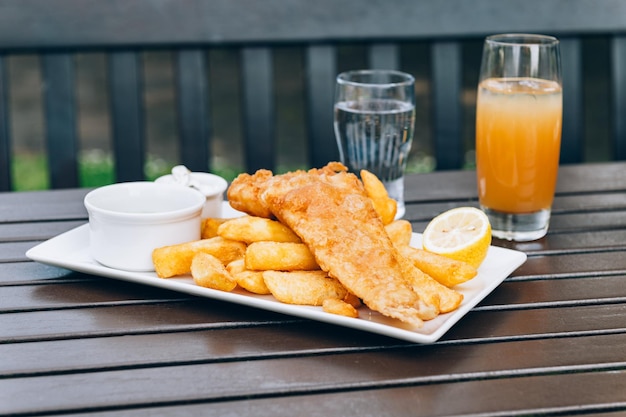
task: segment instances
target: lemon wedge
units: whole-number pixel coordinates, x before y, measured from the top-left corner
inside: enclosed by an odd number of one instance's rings
[[[459,207],[442,213],[431,220],[424,231],[422,238],[423,248],[427,251],[465,262],[477,268],[484,260],[491,242],[491,225],[485,213],[479,209],[472,207]]]

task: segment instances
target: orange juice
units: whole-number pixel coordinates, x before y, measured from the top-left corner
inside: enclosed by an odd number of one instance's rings
[[[562,115],[562,88],[557,82],[528,78],[490,78],[481,82],[478,89],[476,131],[476,155],[479,198],[482,206],[501,212],[518,214],[531,213],[550,208],[553,200],[557,176],[560,150]]]

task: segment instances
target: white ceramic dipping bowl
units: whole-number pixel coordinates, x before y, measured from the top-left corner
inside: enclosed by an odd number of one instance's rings
[[[205,201],[204,195],[193,189],[171,184],[161,184],[144,181],[121,183],[100,187],[88,193],[83,200],[89,215],[90,248],[93,258],[103,265],[117,269],[131,271],[154,271],[152,252],[154,248],[200,239],[201,221],[201,214]]]
[[[192,180],[202,185],[203,193],[206,199],[202,214],[202,218],[220,218],[222,215],[222,203],[224,199],[224,193],[228,186],[228,184],[226,180],[220,176],[209,173],[197,172],[193,172],[189,174]],[[175,180],[173,175],[169,174],[160,177],[155,180],[156,183],[178,184]]]

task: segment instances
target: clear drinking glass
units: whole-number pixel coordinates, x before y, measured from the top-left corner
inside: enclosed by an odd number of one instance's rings
[[[353,172],[358,175],[361,169],[368,170],[377,176],[385,185],[390,197],[396,200],[398,204],[397,218],[402,217],[405,211],[404,200],[404,174],[410,149],[412,144],[415,126],[415,101],[414,78],[410,74],[391,70],[357,70],[342,73],[337,76],[334,112],[334,128],[342,162]]]
[[[476,147],[477,181],[480,206],[490,218],[493,237],[517,241],[528,241],[541,238],[547,233],[557,178],[559,159],[562,123],[562,89],[559,41],[551,36],[524,34],[502,34],[487,37],[484,42],[477,100],[476,131]]]

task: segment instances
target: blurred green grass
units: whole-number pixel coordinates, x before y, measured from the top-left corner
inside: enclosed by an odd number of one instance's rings
[[[19,153],[14,156],[12,170],[14,191],[26,191],[45,190],[50,188],[50,181],[47,173],[48,163],[43,153]],[[101,151],[93,150],[81,154],[79,158],[79,186],[89,188],[111,184],[115,182],[114,163],[112,156]],[[144,169],[146,180],[153,180],[162,175],[168,174],[176,163],[152,156],[148,156]],[[238,173],[235,168],[224,167],[211,171],[231,181]]]
[[[48,175],[48,163],[43,153],[19,153],[14,156],[12,169],[13,181],[13,190],[18,191],[33,191],[50,189],[50,181]],[[114,161],[111,155],[99,150],[91,150],[83,153],[79,156],[79,186],[89,188],[98,187],[116,182]],[[149,155],[144,168],[145,179],[151,181],[162,175],[169,174],[171,170],[177,163]],[[418,173],[431,172],[434,168],[435,162],[433,156],[419,153],[410,159],[407,168],[407,173]],[[228,181],[232,181],[240,172],[236,167],[226,166],[216,166],[211,172],[224,178]],[[287,166],[279,165],[276,170],[277,174],[298,169],[308,169],[304,166]],[[466,162],[465,169],[473,169],[474,165],[470,162]]]

